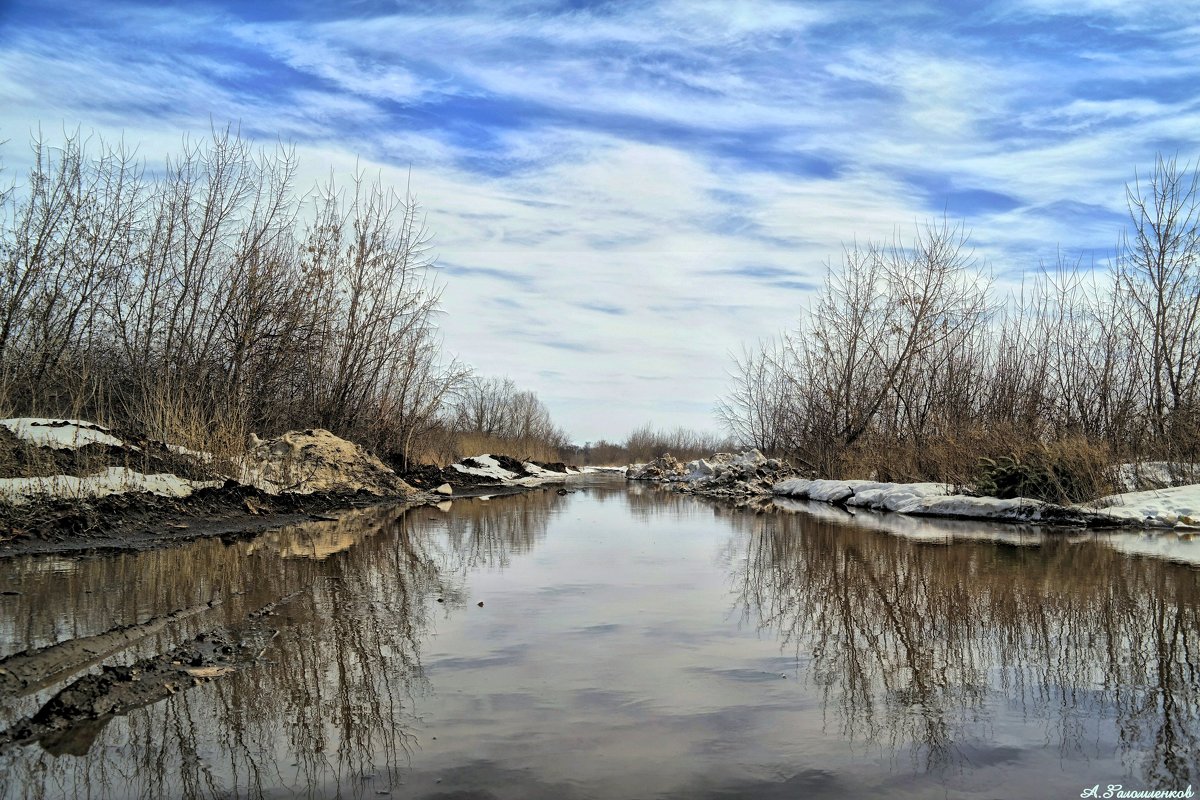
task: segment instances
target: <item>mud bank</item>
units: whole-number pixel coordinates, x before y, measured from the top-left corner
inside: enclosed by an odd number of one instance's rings
[[[56,693],[37,712],[0,732],[0,755],[12,748],[38,743],[51,755],[85,755],[100,732],[114,718],[248,666],[261,657],[277,632],[270,624],[276,603],[248,615],[241,623],[231,628],[217,628],[198,634],[194,638],[163,653],[126,665],[101,667],[99,672],[85,674]],[[57,675],[89,666],[108,654],[189,613],[184,611],[156,620],[82,640],[76,640],[31,652],[18,653],[0,661],[0,697],[26,694],[53,683]]]
[[[346,509],[388,504],[419,505],[437,501],[424,493],[400,497],[330,493],[271,495],[251,487],[235,485],[212,489],[202,489],[185,498],[166,498],[146,493],[113,495],[86,501],[57,500],[32,503],[15,510],[9,508],[0,531],[0,558],[31,554],[145,550],[205,537],[220,537],[232,540],[251,537],[270,529],[307,521],[327,519],[325,515]]]
[[[291,431],[266,441],[252,434],[243,455],[219,459],[210,454],[122,433],[85,420],[16,418],[0,420],[0,558],[28,554],[146,549],[202,537],[245,538],[273,528],[316,519],[339,510],[382,504],[409,506],[443,502],[448,498],[508,494],[562,480],[579,471],[562,464],[544,464],[485,454],[445,467],[399,464],[395,458],[383,460],[324,429]]]

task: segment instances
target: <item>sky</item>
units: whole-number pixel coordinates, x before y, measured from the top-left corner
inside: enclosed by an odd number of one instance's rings
[[[620,439],[642,423],[720,431],[712,409],[728,388],[732,354],[793,326],[846,242],[889,238],[942,215],[965,224],[981,268],[1010,283],[1061,253],[1103,264],[1126,222],[1125,185],[1161,152],[1188,161],[1200,154],[1200,3],[1020,0],[999,3],[831,2],[384,2],[377,0],[274,2],[11,2],[0,0],[0,153],[10,180],[28,163],[30,133],[75,130],[131,144],[150,162],[179,151],[183,140],[231,123],[256,142],[296,146],[304,185],[359,167],[402,189],[408,182],[428,217],[442,290],[444,348],[486,375],[506,375],[537,393],[574,440]]]

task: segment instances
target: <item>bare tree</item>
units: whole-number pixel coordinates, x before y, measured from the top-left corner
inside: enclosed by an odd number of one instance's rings
[[[1137,176],[1127,188],[1127,201],[1132,227],[1123,237],[1116,269],[1117,291],[1127,299],[1129,333],[1141,349],[1147,371],[1147,409],[1152,430],[1161,441],[1169,435],[1172,414],[1197,407],[1196,377],[1200,369],[1200,168],[1160,156],[1146,179]]]
[[[311,215],[304,215],[304,197],[295,190],[296,155],[286,146],[257,151],[230,128],[202,142],[185,142],[182,153],[155,172],[145,172],[125,149],[99,145],[99,157],[87,156],[89,143],[74,134],[57,150],[37,139],[28,184],[0,198],[0,384],[5,407],[17,413],[84,414],[153,436],[211,446],[238,446],[248,430],[267,431],[321,425],[380,450],[405,449],[435,425],[447,393],[464,375],[460,365],[442,360],[435,324],[440,292],[429,276],[428,234],[417,203],[357,174],[345,194],[332,181],[315,193]]]

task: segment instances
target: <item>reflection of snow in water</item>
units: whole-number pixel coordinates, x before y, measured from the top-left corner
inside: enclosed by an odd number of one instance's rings
[[[1049,538],[1065,538],[1073,542],[1092,540],[1124,553],[1200,565],[1200,537],[1186,530],[1163,530],[1100,532],[1066,528],[1054,529],[1036,525],[1021,525],[909,516],[858,509],[852,510],[819,502],[802,501],[776,496],[773,506],[784,511],[805,514],[821,520],[873,530],[919,541],[948,544],[954,541],[989,541],[1020,546],[1034,546],[1042,544]]]
[[[1167,532],[1153,532],[1117,533],[1098,536],[1099,540],[1118,551],[1129,554],[1158,558],[1200,566],[1200,539],[1191,533],[1185,532],[1165,531]]]
[[[850,510],[820,502],[802,501],[784,497],[777,497],[773,499],[773,506],[786,511],[804,513],[823,520],[882,532],[906,538],[930,542],[948,543],[955,540],[993,541],[1016,545],[1037,545],[1044,541],[1047,534],[1042,526],[1006,524],[911,516],[860,509]]]

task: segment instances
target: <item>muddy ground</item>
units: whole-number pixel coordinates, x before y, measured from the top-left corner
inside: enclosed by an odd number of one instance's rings
[[[427,465],[414,465],[406,470],[397,470],[401,478],[418,490],[417,494],[382,496],[366,493],[269,494],[254,488],[229,482],[223,487],[199,489],[187,498],[170,498],[147,494],[124,494],[79,501],[43,501],[0,509],[0,558],[33,554],[144,550],[203,537],[221,537],[231,540],[249,538],[272,528],[320,519],[337,510],[383,504],[426,504],[461,498],[518,493],[527,488],[500,484],[498,480]],[[432,489],[449,482],[454,492],[449,496],[432,494]]]
[[[11,748],[39,743],[51,755],[85,755],[99,732],[114,718],[200,684],[242,669],[259,659],[277,632],[271,621],[278,603],[273,603],[250,614],[235,626],[210,629],[167,651],[129,665],[105,665],[70,682],[33,714],[0,732],[0,754]],[[74,639],[0,659],[0,699],[29,694],[81,669],[86,669],[125,646],[197,611],[186,609],[136,625],[126,626],[84,639]]]

